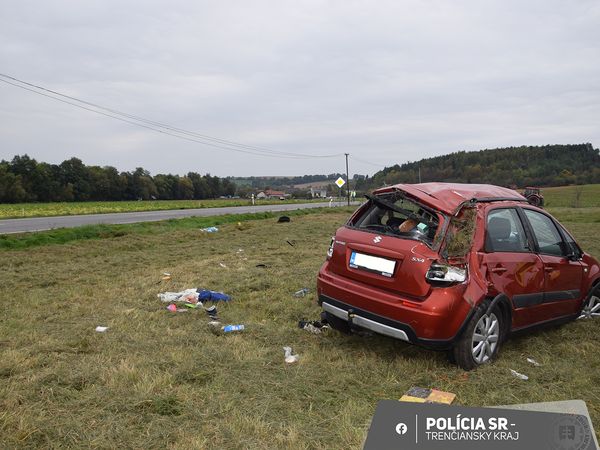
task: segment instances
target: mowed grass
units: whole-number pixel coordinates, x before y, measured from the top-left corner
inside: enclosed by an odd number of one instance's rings
[[[0,439],[3,448],[38,447],[160,448],[345,449],[361,447],[378,400],[397,399],[412,386],[430,387],[457,393],[456,404],[480,406],[582,398],[586,401],[596,427],[600,427],[600,380],[599,321],[578,321],[508,341],[496,362],[467,373],[448,363],[445,355],[382,337],[344,336],[333,331],[317,336],[296,327],[300,318],[318,319],[319,309],[315,303],[315,274],[323,261],[332,233],[350,215],[350,210],[293,217],[291,223],[277,224],[274,218],[221,225],[219,233],[206,234],[192,228],[165,228],[162,232],[138,234],[1,252],[0,296],[3,313],[0,318]],[[204,312],[170,313],[155,295],[160,292],[194,287],[222,290],[234,296],[230,303],[217,305],[223,324],[246,324],[242,333],[218,336],[210,332]],[[582,218],[572,223],[561,219],[588,251],[600,256],[599,224]],[[300,356],[299,364],[288,366],[283,362],[283,346],[291,346]],[[293,292],[303,287],[311,288],[311,296],[294,299]],[[511,368],[531,377],[524,382],[509,374]],[[162,272],[173,273],[171,282],[159,282]],[[525,362],[528,356],[543,364],[536,368]],[[95,333],[97,325],[109,326],[107,333]]]
[[[102,201],[80,202],[32,203],[8,204],[0,204],[0,219],[31,217],[37,217],[113,213],[147,211],[204,208],[240,206],[247,206],[252,204],[251,199],[207,199],[203,200],[166,200],[144,201]],[[262,205],[288,203],[307,203],[313,200],[299,199],[289,199],[284,201],[276,200],[255,200],[256,205]]]

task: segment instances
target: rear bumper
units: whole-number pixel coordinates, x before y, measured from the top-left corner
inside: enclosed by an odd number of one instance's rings
[[[463,327],[459,331],[455,336],[449,339],[429,339],[419,338],[413,329],[410,325],[368,312],[323,295],[319,295],[318,302],[324,311],[348,322],[351,327],[356,327],[369,330],[379,334],[394,338],[424,347],[439,350],[443,350],[451,348],[460,335]],[[470,315],[464,321],[465,326],[470,316]]]
[[[426,299],[417,304],[394,296],[396,300],[390,300],[390,294],[383,295],[377,290],[332,273],[323,273],[325,268],[322,268],[318,278],[318,304],[328,313],[347,322],[352,326],[370,330],[374,332],[425,347],[443,350],[451,347],[459,337],[474,311],[462,297],[462,291],[455,288],[437,289]]]

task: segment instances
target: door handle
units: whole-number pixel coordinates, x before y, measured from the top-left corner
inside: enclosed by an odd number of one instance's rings
[[[499,266],[491,269],[491,272],[494,273],[503,273],[507,271],[507,269],[505,267]]]

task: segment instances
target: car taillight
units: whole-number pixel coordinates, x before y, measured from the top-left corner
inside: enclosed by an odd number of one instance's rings
[[[426,274],[426,278],[428,282],[436,284],[442,284],[446,285],[454,283],[463,283],[466,279],[467,273],[466,266],[463,267],[446,264],[434,261]]]
[[[332,237],[331,240],[329,248],[327,252],[327,257],[328,261],[332,256],[333,254],[333,250],[335,241],[335,237]]]

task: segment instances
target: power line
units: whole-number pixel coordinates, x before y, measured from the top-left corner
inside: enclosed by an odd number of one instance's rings
[[[373,163],[369,161],[364,160],[357,158],[354,156],[350,155],[350,158],[356,161],[376,167],[380,168],[381,169],[387,167],[380,164]]]
[[[247,145],[190,131],[116,110],[109,108],[71,96],[0,73],[0,81],[19,88],[92,112],[168,135],[209,146],[259,156],[263,156],[294,159],[327,158],[342,156],[344,154],[315,155],[278,151],[261,147]]]

